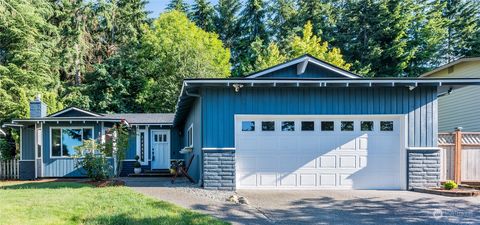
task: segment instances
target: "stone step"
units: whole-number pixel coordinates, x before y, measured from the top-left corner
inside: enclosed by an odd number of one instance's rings
[[[145,173],[135,174],[133,173],[127,175],[130,177],[173,177],[173,175],[169,173],[171,172],[165,173],[160,173],[148,172],[150,173]]]

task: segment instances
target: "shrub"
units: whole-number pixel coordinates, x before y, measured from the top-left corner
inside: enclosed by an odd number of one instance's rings
[[[141,168],[141,164],[137,161],[136,161],[133,166],[135,167],[133,168]]]
[[[78,168],[82,168],[85,170],[87,177],[88,177],[94,181],[99,181],[107,179],[111,176],[112,169],[113,169],[108,160],[103,154],[86,153],[83,158],[79,158],[77,161],[76,167]]]
[[[450,190],[458,188],[458,186],[454,181],[450,180],[446,182],[445,182],[443,186],[446,190]]]

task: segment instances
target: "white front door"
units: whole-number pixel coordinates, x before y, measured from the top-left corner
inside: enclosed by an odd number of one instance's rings
[[[152,135],[151,139],[152,149],[151,157],[152,161],[152,169],[166,169],[170,168],[170,134],[169,130],[160,130],[156,131],[152,131]]]
[[[402,176],[402,138],[402,123],[398,116],[286,116],[274,115],[266,116],[243,116],[236,116],[236,156],[237,188],[294,189],[340,188],[345,189],[402,189],[403,180]]]

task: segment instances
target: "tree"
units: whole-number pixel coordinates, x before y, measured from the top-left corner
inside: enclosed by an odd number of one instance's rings
[[[183,1],[185,0],[171,0],[169,4],[167,5],[166,9],[169,10],[174,10],[179,11],[185,13],[189,12],[188,11],[188,4]]]
[[[223,42],[226,47],[232,49],[234,52],[234,44],[236,40],[239,35],[239,29],[238,24],[239,26],[237,15],[241,8],[241,4],[240,4],[239,0],[219,0],[218,4],[215,7],[215,16],[214,20],[216,33],[218,33],[220,38]]]
[[[446,40],[444,44],[444,49],[442,52],[446,61],[449,62],[461,57],[468,56],[480,56],[480,42],[478,39],[480,32],[480,7],[477,1],[455,0],[442,0],[446,5],[444,12],[444,17],[448,19],[448,32]]]
[[[211,32],[215,30],[214,19],[214,9],[208,1],[204,0],[195,0],[195,2],[192,8],[191,16],[191,20],[199,27],[208,32]]]
[[[338,11],[341,9],[333,7],[334,1],[328,0],[298,0],[298,13],[296,18],[298,27],[301,27],[309,21],[312,23],[313,33],[322,37],[325,41],[330,42],[334,40],[336,36],[336,27]]]
[[[338,48],[330,48],[328,42],[322,42],[321,38],[313,34],[313,29],[312,24],[308,21],[304,27],[302,36],[295,36],[291,38],[286,47],[286,51],[282,52],[276,43],[272,41],[266,48],[259,39],[252,44],[251,48],[254,53],[255,62],[248,72],[258,71],[284,62],[290,59],[296,58],[305,54],[309,54],[319,59],[348,70],[351,65],[344,60],[343,56]]]
[[[141,61],[139,68],[147,80],[145,87],[139,95],[137,101],[146,112],[173,112],[179,95],[183,78],[193,78],[226,77],[230,75],[230,53],[228,49],[223,48],[222,42],[218,39],[218,35],[206,32],[196,26],[193,22],[189,21],[186,15],[177,11],[171,11],[166,13],[161,14],[159,18],[154,21],[151,27],[144,26],[144,35],[138,57]]]
[[[304,27],[303,33],[303,37],[297,36],[294,37],[289,46],[289,52],[290,58],[294,58],[300,56],[304,54],[309,54],[319,59],[335,65],[344,69],[349,70],[351,65],[344,60],[342,55],[340,49],[334,47],[330,49],[328,42],[322,42],[321,38],[313,34],[313,27],[311,23],[307,22]]]
[[[253,42],[257,40],[268,43],[269,39],[266,24],[266,8],[264,0],[248,0],[245,5],[240,15],[239,23],[240,29],[240,36],[236,44],[236,47],[233,53],[234,63],[234,75],[238,76],[242,75],[248,71],[250,67],[252,67],[255,60],[252,50],[250,47]]]
[[[270,14],[271,14],[270,19],[271,18],[268,24],[270,28],[271,38],[278,42],[282,42],[281,45],[284,45],[290,38],[296,34],[301,31],[302,27],[297,25],[298,11],[294,0],[274,0],[269,10]]]

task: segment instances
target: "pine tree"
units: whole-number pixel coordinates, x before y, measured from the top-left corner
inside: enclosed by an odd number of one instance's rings
[[[444,15],[448,20],[448,34],[443,52],[446,61],[449,62],[461,57],[478,55],[480,51],[478,48],[480,47],[478,39],[480,31],[479,17],[480,11],[480,6],[477,1],[459,0],[443,0],[446,4]]]
[[[336,31],[335,30],[337,18],[336,18],[339,13],[339,9],[335,8],[331,0],[298,0],[297,26],[301,27],[309,21],[313,24],[313,30],[314,34],[321,36],[325,40],[329,42],[334,40],[336,35]]]
[[[230,50],[235,51],[234,44],[239,36],[239,24],[237,16],[241,8],[241,4],[240,4],[239,0],[219,0],[218,4],[215,7],[215,16],[214,20],[216,33],[218,33],[220,38],[226,47],[232,49]]]
[[[239,23],[240,21],[240,32],[241,34],[236,44],[236,48],[233,52],[234,66],[234,75],[239,76],[244,75],[253,65],[255,61],[251,47],[251,44],[257,40],[261,40],[263,44],[264,43],[268,43],[269,39],[266,24],[266,6],[264,0],[248,0],[245,5],[241,13]]]
[[[206,31],[211,32],[215,30],[214,17],[214,10],[210,3],[208,1],[204,0],[195,0],[195,2],[192,8],[191,19],[192,21],[196,23],[197,26],[205,30]]]
[[[167,6],[166,9],[169,10],[174,10],[179,11],[184,13],[188,13],[188,4],[183,1],[185,0],[171,0]]]
[[[271,35],[270,36],[279,42],[284,42],[297,33],[301,31],[301,26],[297,26],[297,22],[298,12],[294,0],[274,0],[269,10],[271,14],[271,18],[269,22],[270,31]],[[282,45],[286,43],[280,43]]]

